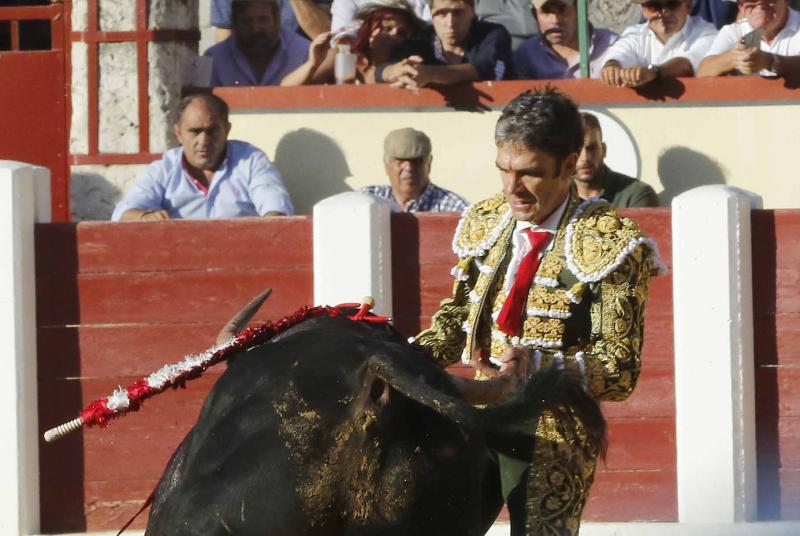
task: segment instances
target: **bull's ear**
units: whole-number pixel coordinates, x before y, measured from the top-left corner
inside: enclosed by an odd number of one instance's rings
[[[423,377],[412,373],[397,364],[397,360],[385,355],[372,355],[367,362],[367,369],[372,380],[370,395],[374,401],[387,405],[395,394],[391,391],[395,391],[429,408],[459,424],[472,427],[476,425],[476,415],[473,408],[465,402],[430,386]],[[382,390],[380,385],[385,385]]]

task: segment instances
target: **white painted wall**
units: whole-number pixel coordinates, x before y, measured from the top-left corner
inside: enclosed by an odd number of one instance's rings
[[[392,316],[392,289],[390,209],[388,204],[369,195],[358,192],[345,192],[316,203],[313,210],[313,256],[314,278],[314,303],[320,305],[336,305],[340,303],[357,302],[368,295],[375,299],[374,313],[382,315]]]
[[[694,523],[735,523],[756,519],[757,507],[752,289],[750,215],[751,205],[759,208],[761,201],[757,196],[730,187],[714,185],[697,188],[676,197],[672,204],[674,329],[675,347],[677,474],[679,521]]]
[[[50,222],[50,175],[47,169],[9,161],[0,161],[0,343],[3,347],[0,356],[0,456],[0,531],[2,535],[33,534],[39,532],[39,491],[37,387],[35,272],[34,245],[34,222]]]

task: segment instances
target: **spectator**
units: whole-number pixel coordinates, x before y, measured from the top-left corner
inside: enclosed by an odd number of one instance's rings
[[[715,76],[734,73],[747,74],[759,73],[763,76],[791,77],[800,71],[800,13],[790,8],[787,0],[738,0],[744,16],[740,21],[722,28],[698,69],[698,76]],[[756,33],[750,33],[757,29]]]
[[[634,178],[612,171],[605,165],[606,147],[602,137],[602,130],[598,119],[590,113],[582,112],[580,116],[583,124],[584,142],[576,164],[576,172],[573,179],[578,195],[582,198],[600,197],[606,200],[615,208],[641,207],[658,207],[658,199],[656,193],[649,185]]]
[[[230,127],[227,103],[212,94],[196,94],[184,97],[178,108],[174,132],[182,146],[167,151],[161,160],[152,163],[114,210],[111,220],[120,221],[180,219],[214,219],[247,216],[292,214],[293,207],[279,173],[271,164],[264,153],[252,145],[241,141],[227,140]]]
[[[663,77],[683,77],[692,76],[716,35],[716,27],[701,18],[689,16],[691,0],[631,0],[636,3],[641,3],[641,9],[646,22],[626,28],[620,37],[606,53],[600,79],[606,84],[617,87],[638,87]]]
[[[511,36],[511,43],[512,51],[517,49],[524,41],[539,33],[538,25],[531,11],[531,0],[479,0],[476,6],[476,14],[479,19],[504,26]]]
[[[581,78],[579,52],[577,10],[574,0],[533,0],[531,10],[538,23],[540,33],[525,41],[514,53],[514,64],[517,76],[521,79],[550,79]],[[602,65],[602,57],[611,44],[616,40],[617,34],[607,29],[596,29],[590,26],[590,40],[589,49],[590,77],[598,79]]]
[[[281,28],[300,34],[300,36],[312,38],[319,34],[329,30],[331,21],[330,9],[331,0],[277,0],[281,14]],[[231,23],[231,10],[232,0],[211,0],[211,25],[217,28],[216,37],[217,42],[222,41],[230,35]]]
[[[361,23],[350,43],[351,50],[357,55],[356,64],[356,81],[366,83],[376,83],[375,74],[376,66],[387,62],[391,59],[393,51],[407,41],[421,38],[425,29],[425,23],[418,18],[410,4],[405,0],[373,0],[359,8],[356,17]],[[286,86],[334,82],[334,70],[335,50],[331,49],[331,33],[327,32],[316,37],[309,46],[308,58],[305,63],[284,77],[280,85]],[[346,34],[339,34],[338,44],[346,40],[340,37]]]
[[[428,84],[450,84],[483,80],[500,80],[512,78],[511,41],[508,31],[501,25],[478,20],[475,13],[474,0],[431,0],[432,28],[428,29],[421,46],[416,49],[401,47],[396,57],[401,60],[378,70],[377,79],[390,82],[396,87],[415,90]]]
[[[365,4],[374,3],[374,0],[333,0],[331,10],[332,18],[330,30],[336,32],[345,27],[349,26],[353,21],[357,19],[356,15]],[[415,13],[417,17],[426,22],[430,22],[431,18],[431,12],[427,0],[409,0],[409,4]]]
[[[307,60],[309,41],[296,33],[281,27],[280,10],[276,0],[232,0],[232,35],[208,49],[205,54],[213,59],[212,86],[259,86],[278,85],[285,74],[293,70]]]
[[[454,193],[432,184],[429,177],[432,160],[430,139],[422,132],[407,127],[389,132],[384,141],[384,165],[391,184],[363,187],[360,191],[391,202],[392,212],[415,212],[430,211],[434,212],[463,211],[469,204],[466,200]]]

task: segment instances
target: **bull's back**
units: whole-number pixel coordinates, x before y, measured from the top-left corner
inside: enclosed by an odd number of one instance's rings
[[[426,462],[425,455],[409,466],[418,445],[437,444],[429,450],[455,450],[465,459],[454,462],[460,466],[476,461],[472,451],[466,452],[461,444],[450,448],[450,436],[461,442],[459,430],[445,431],[446,438],[416,437],[415,427],[441,432],[453,423],[443,422],[440,416],[403,398],[393,408],[389,446],[376,446],[375,438],[365,431],[370,424],[363,408],[367,359],[377,355],[385,356],[409,375],[423,379],[443,392],[455,393],[444,372],[412,351],[399,335],[339,318],[308,321],[272,341],[237,356],[210,392],[196,424],[179,452],[180,464],[171,463],[164,474],[148,528],[147,535],[278,534],[282,535],[341,534],[408,534],[409,523],[422,530],[436,514],[436,498],[428,508],[412,508],[421,518],[404,513],[401,519],[376,519],[387,515],[378,502],[389,497],[361,497],[358,489],[343,491],[342,487],[363,487],[366,495],[384,494],[399,497],[398,502],[415,500],[409,483],[392,483],[385,473],[404,474],[411,480],[431,479],[431,475],[416,475]],[[352,467],[341,469],[357,456],[383,458],[380,463],[392,467]],[[473,491],[464,490],[465,508],[471,505]],[[450,482],[455,488],[470,486],[455,479]],[[408,508],[408,504],[398,504],[397,512]],[[454,534],[469,534],[462,526]],[[380,471],[365,478],[364,471]],[[435,497],[437,489],[423,491]],[[448,524],[449,529],[459,527],[458,522]],[[353,484],[342,482],[349,477]]]

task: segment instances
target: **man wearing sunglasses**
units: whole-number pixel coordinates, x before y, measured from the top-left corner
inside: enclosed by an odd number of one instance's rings
[[[631,0],[640,4],[645,22],[627,28],[606,54],[600,76],[602,82],[615,87],[638,87],[663,77],[685,77],[693,75],[716,35],[716,28],[710,23],[695,16],[690,16],[691,0]]]
[[[698,76],[718,76],[728,74],[759,74],[769,77],[794,77],[800,73],[800,13],[790,8],[787,0],[739,0],[738,4],[743,15],[742,19],[722,28],[698,69]]]

